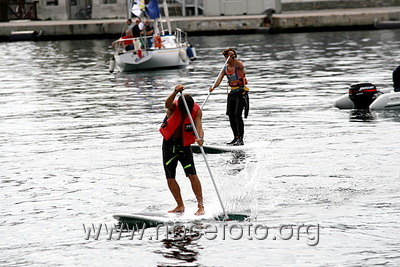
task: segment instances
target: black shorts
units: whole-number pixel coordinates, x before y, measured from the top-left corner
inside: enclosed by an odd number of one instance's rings
[[[193,154],[190,145],[185,147],[183,146],[181,140],[172,138],[167,141],[163,139],[162,149],[163,155],[163,162],[165,173],[167,179],[171,179],[175,178],[176,174],[176,168],[179,160],[183,168],[186,176],[195,175],[196,171],[193,159]]]

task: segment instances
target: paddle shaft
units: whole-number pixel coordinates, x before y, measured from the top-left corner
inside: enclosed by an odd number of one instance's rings
[[[224,206],[220,195],[216,184],[214,179],[205,154],[204,149],[202,146],[199,146],[200,150],[202,154],[208,170],[210,176],[213,184],[220,203],[224,214],[224,218],[227,219],[229,219]],[[182,99],[193,129],[196,139],[199,139],[199,136],[189,109],[185,98],[181,91],[181,97]]]
[[[219,77],[224,69],[224,68],[229,60],[230,58],[230,57],[229,55],[223,66],[217,77],[214,82],[212,87],[214,88],[217,82]],[[202,110],[204,106],[208,99],[211,94],[211,92],[209,92],[201,107]]]

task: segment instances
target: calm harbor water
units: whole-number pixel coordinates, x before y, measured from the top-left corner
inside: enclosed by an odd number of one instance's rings
[[[186,69],[109,74],[108,69],[112,40],[99,40],[1,43],[0,138],[0,219],[0,265],[5,266],[331,266],[398,266],[400,262],[399,133],[400,111],[361,113],[335,109],[332,102],[346,92],[349,85],[356,82],[372,82],[379,88],[391,88],[391,72],[400,62],[400,31],[388,31],[335,32],[268,35],[263,34],[191,37],[191,42],[197,49],[198,59]],[[164,116],[163,102],[176,84],[182,83],[198,103],[203,101],[224,60],[219,52],[229,46],[237,48],[239,57],[246,65],[251,93],[251,112],[245,123],[245,142],[250,148],[239,154],[206,155],[228,211],[249,214],[256,218],[248,223],[207,223],[217,231],[199,239],[154,238],[156,229],[147,229],[142,240],[125,233],[119,239],[116,234],[109,240],[105,228],[116,222],[111,215],[118,213],[163,212],[175,205],[167,187],[161,161],[161,138],[158,129]],[[211,96],[205,107],[203,118],[206,143],[221,144],[232,139],[225,111],[226,87],[220,87]],[[206,212],[211,215],[220,212],[220,207],[202,156],[195,154],[195,161],[204,192]],[[189,214],[195,208],[195,200],[188,182],[180,169],[177,174]],[[87,227],[103,225],[97,240],[94,235],[86,236]]]

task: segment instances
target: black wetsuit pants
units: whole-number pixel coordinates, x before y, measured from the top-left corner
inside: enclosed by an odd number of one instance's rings
[[[192,150],[190,145],[183,147],[181,139],[171,138],[167,141],[163,139],[162,149],[163,157],[163,162],[165,173],[167,179],[175,178],[176,174],[176,170],[178,162],[180,162],[184,170],[186,176],[188,177],[196,174],[196,171],[194,163]]]
[[[394,91],[396,92],[400,92],[400,64],[399,66],[395,68],[392,74],[393,82]]]
[[[230,125],[233,132],[235,138],[238,137],[243,138],[244,132],[244,124],[242,116],[246,103],[242,90],[236,92],[232,92],[228,94],[227,107],[227,114],[229,117]]]

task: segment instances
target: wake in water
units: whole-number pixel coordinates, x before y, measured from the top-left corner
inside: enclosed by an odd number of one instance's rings
[[[256,218],[258,214],[258,195],[259,179],[265,176],[266,171],[265,160],[269,158],[267,154],[269,150],[264,147],[260,147],[251,151],[241,152],[234,153],[230,163],[235,167],[225,171],[225,174],[221,175],[219,181],[222,200],[228,213],[243,214],[247,214],[254,218]]]

